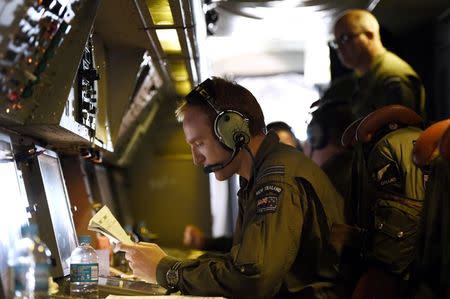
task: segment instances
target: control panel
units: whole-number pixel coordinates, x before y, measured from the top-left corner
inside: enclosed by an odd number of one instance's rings
[[[94,138],[95,132],[97,106],[97,86],[96,81],[99,80],[99,75],[94,63],[94,52],[92,38],[91,36],[86,44],[77,75],[78,83],[77,87],[78,93],[78,101],[77,122],[86,126],[89,130],[89,135]]]
[[[70,25],[80,0],[18,0],[14,1],[0,0],[0,99],[1,109],[6,109],[6,113],[23,107],[25,101],[32,96],[34,86],[40,82],[41,76],[46,70],[49,62],[61,44],[65,36],[71,29]]]

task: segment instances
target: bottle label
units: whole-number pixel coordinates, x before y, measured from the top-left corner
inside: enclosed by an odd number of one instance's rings
[[[84,263],[82,264],[71,264],[70,267],[70,281],[73,282],[98,282],[98,263]]]

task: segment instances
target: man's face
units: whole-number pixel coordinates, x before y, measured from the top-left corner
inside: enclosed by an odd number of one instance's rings
[[[353,69],[357,69],[360,65],[362,61],[365,48],[365,33],[356,29],[348,20],[342,20],[337,23],[334,29],[334,37],[336,42],[338,46],[337,53],[340,60],[342,64],[348,68]]]
[[[224,148],[217,139],[214,134],[209,120],[207,115],[200,107],[190,106],[184,111],[183,129],[187,143],[190,145],[192,154],[193,162],[196,166],[204,167],[211,164],[222,163],[230,158],[231,153]],[[214,172],[216,177],[220,181],[225,180],[232,176],[236,171],[236,158],[234,161],[224,168]]]

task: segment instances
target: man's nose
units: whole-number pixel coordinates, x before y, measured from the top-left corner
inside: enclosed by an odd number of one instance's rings
[[[192,149],[192,156],[194,165],[198,166],[202,166],[202,164],[201,164],[204,160],[204,156],[196,151],[195,149]]]

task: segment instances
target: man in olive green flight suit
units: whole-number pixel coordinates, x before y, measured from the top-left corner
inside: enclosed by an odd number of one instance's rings
[[[201,250],[221,252],[227,252],[231,249],[233,241],[231,236],[224,236],[215,238],[207,237],[202,230],[194,225],[186,225],[183,235],[183,244],[190,248]],[[294,147],[301,151],[302,149],[301,144],[297,138],[289,125],[281,121],[275,121],[266,125],[267,131],[273,130],[277,133],[280,142]]]
[[[383,106],[394,104],[399,104],[410,108],[414,110],[425,119],[425,92],[421,80],[414,70],[404,61],[396,55],[386,50],[381,43],[379,25],[375,17],[368,10],[347,10],[337,21],[334,26],[334,41],[330,42],[331,47],[337,50],[338,57],[345,66],[355,71],[357,77],[356,88],[351,101],[356,117],[362,117]]]
[[[122,244],[120,249],[125,251],[131,267],[136,275],[150,282],[157,282],[169,290],[180,291],[184,294],[241,298],[336,298],[339,252],[328,243],[330,230],[333,223],[343,223],[343,204],[342,199],[323,172],[300,152],[289,146],[280,143],[276,133],[271,131],[266,135],[263,115],[260,107],[253,95],[243,87],[219,78],[207,80],[198,86],[186,97],[186,101],[178,110],[178,115],[182,120],[186,140],[191,147],[194,164],[214,173],[217,180],[224,180],[236,173],[241,176],[241,188],[239,192],[239,213],[231,251],[226,254],[207,254],[193,260],[180,260],[166,255],[156,244],[127,246]]]

